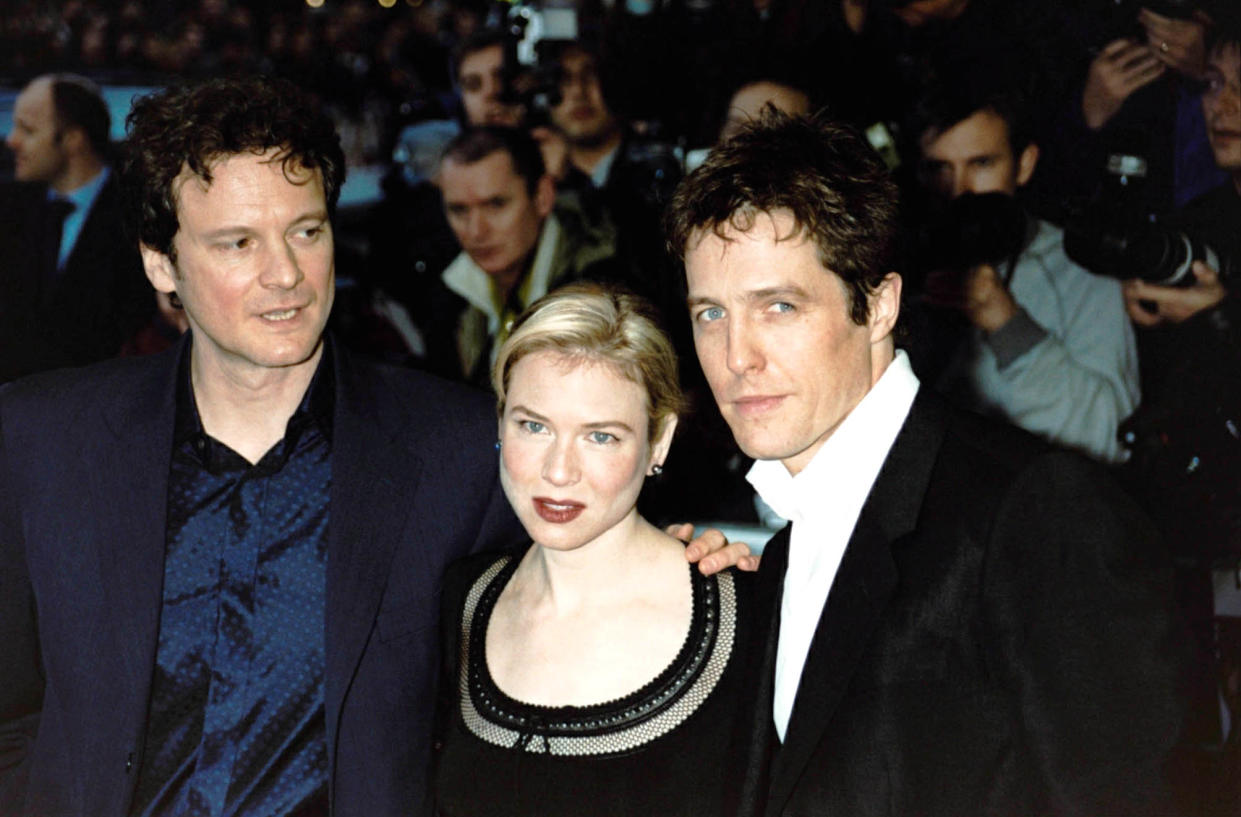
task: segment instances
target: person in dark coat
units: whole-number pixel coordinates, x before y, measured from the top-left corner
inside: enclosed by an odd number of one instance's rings
[[[920,384],[893,336],[900,313],[901,277],[893,268],[898,213],[895,188],[877,154],[851,128],[771,112],[716,149],[675,194],[668,217],[669,247],[685,259],[689,311],[697,353],[716,401],[743,451],[757,460],[748,477],[763,498],[790,525],[767,545],[760,568],[757,606],[767,616],[757,627],[752,698],[739,720],[750,772],[737,782],[743,814],[847,815],[1169,814],[1161,768],[1180,730],[1182,667],[1167,558],[1149,522],[1099,467],[1020,432],[954,410]]]

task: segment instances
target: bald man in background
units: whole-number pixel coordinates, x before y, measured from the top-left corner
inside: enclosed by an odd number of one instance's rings
[[[122,240],[120,192],[110,170],[110,115],[97,87],[85,78],[66,74],[38,76],[23,89],[14,107],[14,127],[4,140],[14,155],[15,181],[0,188],[0,382],[47,369],[88,364],[116,355],[124,342],[149,320],[155,309],[155,295],[145,277],[135,243]]]

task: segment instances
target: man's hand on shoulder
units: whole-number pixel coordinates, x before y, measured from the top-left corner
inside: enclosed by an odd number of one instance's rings
[[[687,543],[686,556],[689,562],[698,564],[700,571],[706,576],[734,566],[741,570],[754,571],[758,569],[760,557],[751,553],[749,546],[741,542],[729,543],[724,535],[717,529],[707,529],[695,538],[693,525],[686,523],[670,525],[666,529],[666,533]]]

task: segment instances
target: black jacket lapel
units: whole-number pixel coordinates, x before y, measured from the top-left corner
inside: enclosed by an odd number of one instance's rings
[[[815,749],[828,735],[829,725],[896,587],[899,578],[891,549],[892,542],[914,529],[944,431],[944,412],[939,400],[922,389],[918,395],[864,505],[831,588],[807,656],[784,743],[773,763],[770,799],[771,812],[778,813],[794,789]]]
[[[777,743],[772,713],[773,709],[775,663],[777,649],[781,599],[787,565],[790,527],[786,526],[769,541],[763,552],[755,589],[750,641],[744,654],[750,657],[751,664],[744,687],[754,693],[741,704],[737,739],[744,755],[742,774],[735,787],[738,817],[751,817],[762,814],[767,801],[773,752]]]
[[[864,511],[855,528],[829,594],[805,662],[784,743],[776,758],[772,772],[771,804],[777,812],[790,793],[827,728],[862,654],[895,586],[896,573],[885,537]]]

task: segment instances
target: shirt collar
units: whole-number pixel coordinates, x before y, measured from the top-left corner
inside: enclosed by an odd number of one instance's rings
[[[747,474],[747,479],[767,504],[781,517],[795,522],[819,514],[832,512],[833,504],[824,502],[824,495],[833,496],[841,493],[860,494],[859,503],[867,495],[908,413],[918,389],[919,382],[904,351],[897,350],[894,358],[872,388],[826,440],[808,464],[794,477],[779,460],[757,460]]]
[[[324,335],[323,352],[313,377],[298,407],[290,418],[286,427],[286,438],[313,424],[330,443],[332,438],[335,393],[334,348],[330,336]],[[187,332],[187,341],[183,346],[178,366],[178,386],[174,427],[174,449],[179,448],[188,441],[192,442],[205,436],[193,391],[190,373],[190,353],[193,336]]]
[[[489,333],[496,336],[501,330],[501,315],[496,305],[495,290],[491,277],[463,250],[441,275],[441,279],[447,288],[459,295],[487,316]],[[560,239],[561,228],[559,220],[553,212],[544,220],[529,271],[517,287],[524,288],[523,305],[527,305],[547,293],[550,288],[556,253]]]
[[[601,158],[595,166],[590,175],[592,184],[596,188],[602,189],[607,186],[607,181],[614,163],[620,151],[619,145]]]
[[[60,193],[49,187],[48,192],[48,199],[70,201],[74,206],[74,212],[84,213],[89,211],[102,188],[110,175],[110,167],[104,166],[101,171],[93,179],[73,190],[66,193]]]

